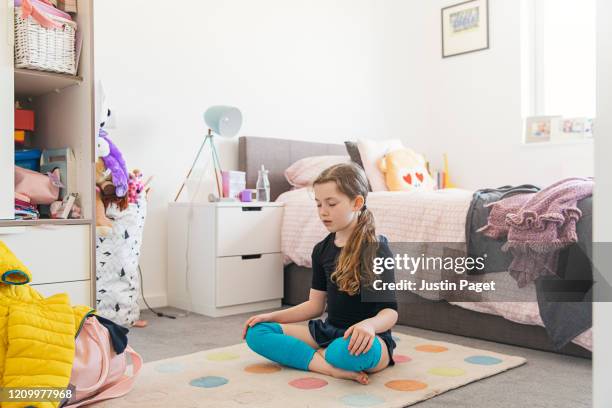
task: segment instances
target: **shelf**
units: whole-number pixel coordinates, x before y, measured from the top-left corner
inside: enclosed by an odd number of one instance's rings
[[[19,97],[34,97],[43,95],[54,92],[58,92],[65,88],[76,85],[80,85],[83,81],[82,77],[65,74],[47,72],[16,68],[14,72],[14,77],[15,95]]]
[[[577,139],[561,141],[548,141],[542,142],[522,143],[521,146],[523,148],[550,147],[551,146],[561,146],[582,145],[586,145],[593,144],[594,138],[584,138],[582,139]]]
[[[40,219],[38,220],[0,220],[0,227],[13,227],[36,226],[50,226],[73,225],[92,225],[94,220],[88,219]]]

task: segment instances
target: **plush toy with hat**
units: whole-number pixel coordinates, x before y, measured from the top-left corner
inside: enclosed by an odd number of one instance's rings
[[[120,151],[109,137],[108,133],[105,129],[106,124],[111,115],[111,111],[107,104],[103,89],[99,88],[99,98],[100,112],[97,117],[99,121],[99,126],[96,141],[96,222],[98,233],[103,236],[105,236],[112,231],[112,223],[106,214],[106,210],[110,204],[116,204],[120,210],[126,209],[128,205],[128,189],[129,175],[125,161]]]
[[[425,159],[419,154],[408,148],[401,148],[386,153],[384,157],[379,160],[378,167],[385,176],[386,185],[390,191],[434,190],[434,181],[428,172],[425,165]]]

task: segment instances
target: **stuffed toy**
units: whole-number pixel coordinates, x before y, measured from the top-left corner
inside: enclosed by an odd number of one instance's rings
[[[108,137],[108,133],[103,129],[105,122],[104,120],[100,125],[98,136],[96,140],[96,221],[97,231],[100,236],[107,236],[112,230],[112,221],[107,217],[106,210],[109,205],[113,203],[118,205],[121,210],[125,210],[128,205],[128,174],[126,165],[121,153],[114,143]],[[110,109],[106,109],[106,116],[105,121],[110,115]]]
[[[96,229],[99,236],[108,236],[112,231],[112,221],[107,217],[104,204],[102,198],[102,193],[103,189],[114,192],[114,186],[111,180],[110,171],[106,169],[102,158],[110,154],[110,148],[106,140],[96,136],[96,180]]]
[[[107,169],[102,158],[108,156],[110,153],[110,147],[106,139],[97,136],[96,141],[96,185],[107,195],[115,194],[115,187],[112,181],[111,171]]]
[[[142,191],[143,191],[145,187],[143,181],[143,176],[139,169],[135,169],[130,173],[129,178],[128,201],[130,203],[137,203],[140,195]]]
[[[109,154],[101,157],[106,169],[110,170],[112,178],[112,183],[115,188],[115,195],[120,198],[125,197],[126,193],[127,195],[129,174],[125,162],[121,153],[117,147],[108,137],[108,133],[101,127],[99,138],[106,142],[108,144]]]
[[[98,158],[96,162],[96,183],[97,189],[101,192],[100,197],[106,210],[112,204],[116,204],[121,210],[125,210],[128,205],[128,198],[127,194],[128,190],[129,174],[125,162],[121,153],[117,147],[110,139],[104,127],[111,114],[110,109],[106,108],[106,115],[104,119],[100,124],[98,136],[96,139],[96,152]]]
[[[378,167],[385,176],[385,180],[388,188],[391,191],[430,190],[434,190],[434,181],[427,171],[424,158],[419,154],[407,148],[401,148],[386,153],[384,157],[379,160]]]

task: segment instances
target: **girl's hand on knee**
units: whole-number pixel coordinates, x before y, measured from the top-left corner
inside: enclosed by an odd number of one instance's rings
[[[356,356],[369,351],[372,346],[376,336],[376,333],[374,327],[366,322],[362,321],[348,328],[344,335],[345,340],[350,336],[351,338],[348,347],[350,354]]]
[[[265,314],[261,314],[250,317],[245,323],[245,324],[243,328],[242,339],[246,338],[246,334],[248,330],[249,327],[252,327],[258,323],[263,322],[270,322],[274,321],[271,313],[267,313]]]

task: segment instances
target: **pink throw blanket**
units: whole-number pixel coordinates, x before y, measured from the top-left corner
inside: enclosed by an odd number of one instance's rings
[[[582,214],[577,207],[577,201],[592,195],[593,183],[592,178],[568,178],[553,184],[537,193],[515,195],[487,205],[492,207],[487,225],[477,230],[492,238],[497,239],[507,236],[507,242],[501,249],[510,252],[515,256],[509,268],[509,272],[517,281],[519,287],[523,287],[540,276],[556,274],[559,250],[577,241],[576,224]]]

